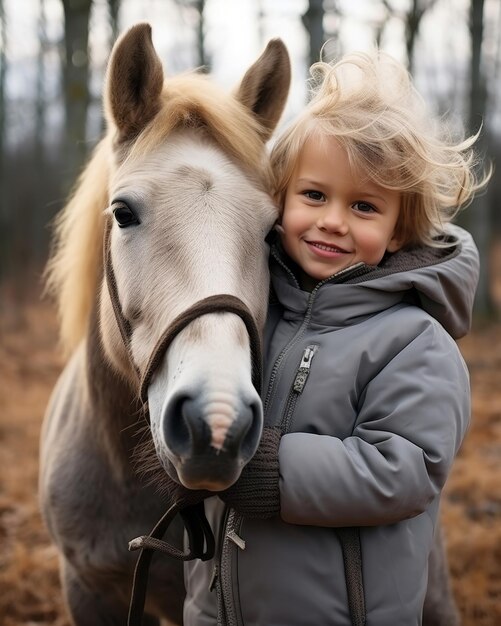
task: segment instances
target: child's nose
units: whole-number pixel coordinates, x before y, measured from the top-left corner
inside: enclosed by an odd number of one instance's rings
[[[347,231],[347,223],[345,211],[342,205],[336,202],[325,206],[325,209],[319,217],[317,224],[320,229],[329,232],[337,232],[345,235]]]

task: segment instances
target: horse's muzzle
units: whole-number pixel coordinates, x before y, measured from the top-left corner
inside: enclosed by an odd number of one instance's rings
[[[256,392],[233,403],[230,411],[222,419],[220,414],[214,415],[211,411],[211,405],[202,392],[197,394],[178,393],[171,398],[164,408],[161,422],[164,441],[168,450],[169,459],[176,469],[180,482],[188,488],[218,491],[231,486],[238,478],[244,466],[253,456],[257,448],[261,434],[263,421],[262,405]],[[220,424],[228,421],[226,427]]]

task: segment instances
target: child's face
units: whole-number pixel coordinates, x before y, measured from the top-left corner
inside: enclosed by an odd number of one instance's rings
[[[308,288],[338,272],[359,262],[371,265],[378,265],[386,251],[393,252],[400,247],[394,236],[400,209],[400,194],[378,186],[351,169],[346,152],[333,137],[314,138],[307,140],[302,149],[291,180],[286,192],[282,222],[283,231],[282,240],[285,251],[303,270],[303,287]]]

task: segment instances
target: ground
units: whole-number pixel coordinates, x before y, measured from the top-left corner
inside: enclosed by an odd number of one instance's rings
[[[0,313],[0,546],[0,625],[5,626],[69,626],[62,603],[57,570],[57,553],[50,543],[39,514],[37,500],[38,444],[43,411],[63,362],[57,351],[57,333],[53,310],[49,304],[31,300],[22,302],[18,298],[15,305],[3,306]],[[501,351],[501,324],[475,328],[471,335],[459,343],[471,372],[473,399],[472,425],[458,457],[443,498],[443,515],[454,588],[465,626],[498,626],[501,621]]]

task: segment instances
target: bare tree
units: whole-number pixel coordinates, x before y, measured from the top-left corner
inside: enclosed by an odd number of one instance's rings
[[[389,0],[381,0],[388,13],[399,17],[404,21],[406,49],[408,62],[408,68],[411,74],[414,70],[414,57],[415,45],[421,24],[423,16],[436,4],[437,0],[410,0],[407,11],[398,11],[395,7]]]
[[[4,145],[5,119],[5,110],[6,102],[5,93],[6,71],[6,53],[7,37],[6,16],[5,14],[3,0],[0,0],[0,80],[0,159],[2,158]]]
[[[196,43],[197,57],[197,65],[205,72],[209,72],[211,68],[211,60],[206,50],[205,43],[205,31],[206,27],[205,22],[205,12],[206,0],[175,0],[176,4],[182,8],[186,8],[189,10],[195,10],[197,14]]]
[[[5,156],[6,104],[5,90],[6,74],[6,58],[7,30],[3,0],[0,0],[0,101],[0,269],[0,280],[5,270],[7,258],[7,249],[8,239],[7,228],[8,224],[7,203],[5,188]]]
[[[486,318],[494,316],[495,309],[491,294],[490,252],[491,246],[490,234],[491,230],[489,204],[487,194],[481,194],[475,198],[470,209],[461,215],[461,222],[472,234],[479,249],[481,266],[481,274],[475,302],[476,311],[479,316]],[[471,0],[469,19],[469,24],[471,44],[469,109],[469,133],[477,133],[484,121],[487,108],[487,92],[482,60],[482,48],[484,29],[484,0]],[[487,130],[485,122],[476,148],[485,155],[487,148]]]
[[[383,5],[384,11],[383,16],[380,20],[375,23],[375,40],[377,48],[381,48],[382,38],[387,25],[391,17],[391,12],[389,9],[388,3],[384,1]]]
[[[204,69],[204,71],[209,72],[211,67],[211,63],[205,48],[205,12],[204,14],[206,0],[194,0],[193,3],[195,8],[198,13],[197,42],[198,61],[198,65]]]
[[[108,9],[111,31],[111,35],[110,50],[111,50],[112,45],[116,40],[119,34],[119,20],[120,4],[120,0],[108,0]]]
[[[45,93],[46,79],[46,56],[49,46],[47,34],[46,0],[39,0],[39,11],[37,28],[39,46],[37,56],[37,69],[35,103],[35,121],[33,159],[33,183],[39,190],[45,190],[45,184],[47,171],[45,138],[46,124],[46,97]],[[27,220],[31,226],[31,254],[34,260],[39,261],[43,258],[47,242],[47,237],[44,228],[50,217],[45,206],[34,206],[28,211]],[[44,198],[43,191],[39,197]]]
[[[325,41],[324,24],[324,18],[325,12],[323,0],[309,0],[307,9],[302,18],[302,22],[309,36],[309,63],[310,67],[314,63],[320,60],[322,47]]]
[[[496,41],[494,61],[494,65],[491,76],[489,98],[489,109],[492,116],[501,110],[500,91],[499,86],[501,82],[501,1],[498,5],[498,14],[496,26],[496,31],[497,36]],[[498,198],[501,193],[501,185],[499,181],[493,180],[490,187],[491,191],[490,196],[490,220],[497,237],[501,237],[501,213],[499,210],[499,202]],[[489,136],[491,143],[490,149],[496,162],[501,162],[501,146],[499,140],[499,133],[495,134],[493,127]]]
[[[470,82],[469,115],[469,130],[474,134],[480,127],[485,115],[487,94],[486,89],[485,78],[483,74],[482,61],[482,48],[484,28],[483,18],[484,6],[484,0],[471,0],[469,25],[471,41]]]
[[[76,172],[81,168],[87,155],[86,132],[87,112],[90,98],[89,87],[89,59],[88,52],[89,22],[92,0],[62,0],[64,12],[64,25],[65,29],[64,40],[63,85],[66,121],[65,134],[65,145],[68,180],[73,180]]]
[[[37,57],[36,93],[35,108],[35,146],[37,152],[42,153],[43,148],[45,125],[45,95],[44,91],[46,78],[45,73],[45,58],[47,47],[45,0],[39,0],[38,37],[39,47]]]

